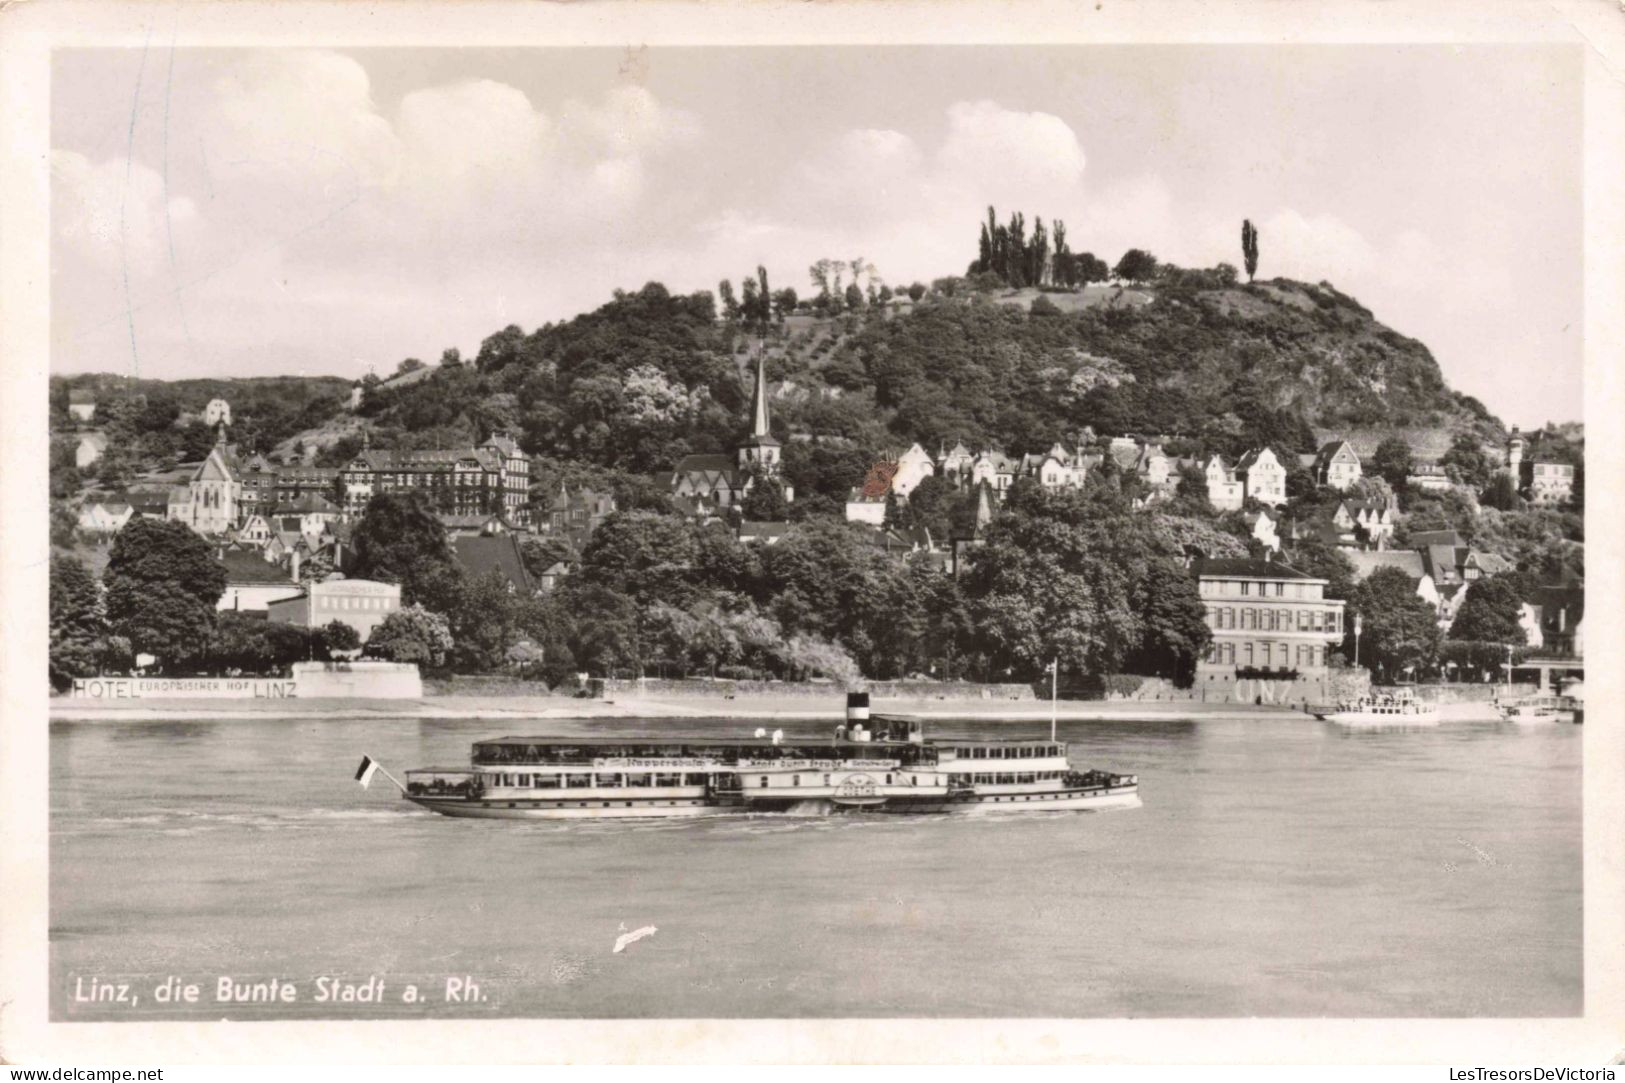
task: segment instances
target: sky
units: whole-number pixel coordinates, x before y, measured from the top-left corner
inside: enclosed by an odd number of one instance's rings
[[[1450,385],[1477,397],[1511,425],[1582,418],[1582,264],[1581,53],[1573,46],[980,46],[493,49],[171,50],[154,41],[147,49],[60,50],[54,55],[52,99],[52,370],[166,377],[389,373],[407,356],[433,361],[449,346],[470,357],[489,333],[566,319],[652,280],[686,293],[766,267],[773,285],[810,293],[807,267],[819,258],[866,259],[894,286],[965,271],[987,206],[1066,223],[1070,247],[1114,261],[1131,246],[1184,266],[1240,265],[1240,221],[1259,227],[1260,274],[1330,282],[1433,351]]]

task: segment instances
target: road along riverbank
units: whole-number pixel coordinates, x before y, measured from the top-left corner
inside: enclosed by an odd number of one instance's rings
[[[553,719],[634,719],[735,718],[743,720],[803,719],[837,721],[844,717],[844,698],[832,693],[827,700],[803,696],[701,697],[696,696],[595,699],[557,696],[432,696],[413,701],[332,698],[263,700],[153,699],[110,701],[55,699],[50,704],[50,720],[115,722],[286,718],[302,720],[414,719],[441,718],[529,721]],[[1153,703],[1130,701],[1061,701],[1054,710],[1058,719],[1074,721],[1114,721],[1186,719],[1269,720],[1313,720],[1302,711],[1283,707],[1191,702]],[[1040,701],[1003,701],[876,698],[871,706],[875,712],[914,715],[934,719],[970,719],[1026,723],[1047,721],[1051,715],[1050,704]],[[1494,720],[1496,714],[1487,704],[1453,704],[1439,708],[1446,721]]]

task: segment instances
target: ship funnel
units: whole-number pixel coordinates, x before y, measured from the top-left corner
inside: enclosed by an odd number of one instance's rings
[[[870,692],[847,692],[846,717],[848,722],[868,721],[870,715]]]

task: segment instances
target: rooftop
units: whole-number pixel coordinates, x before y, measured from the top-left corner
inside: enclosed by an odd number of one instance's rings
[[[1235,578],[1321,581],[1316,577],[1277,561],[1249,558],[1225,558],[1199,561],[1193,565],[1193,569],[1201,578]]]

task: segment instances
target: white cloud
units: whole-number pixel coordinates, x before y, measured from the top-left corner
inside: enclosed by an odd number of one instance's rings
[[[108,272],[125,270],[143,278],[159,266],[166,252],[171,230],[188,237],[199,220],[196,206],[187,198],[165,199],[162,176],[143,165],[118,157],[95,163],[73,151],[52,152],[53,216],[57,232],[64,243],[94,268]]]

